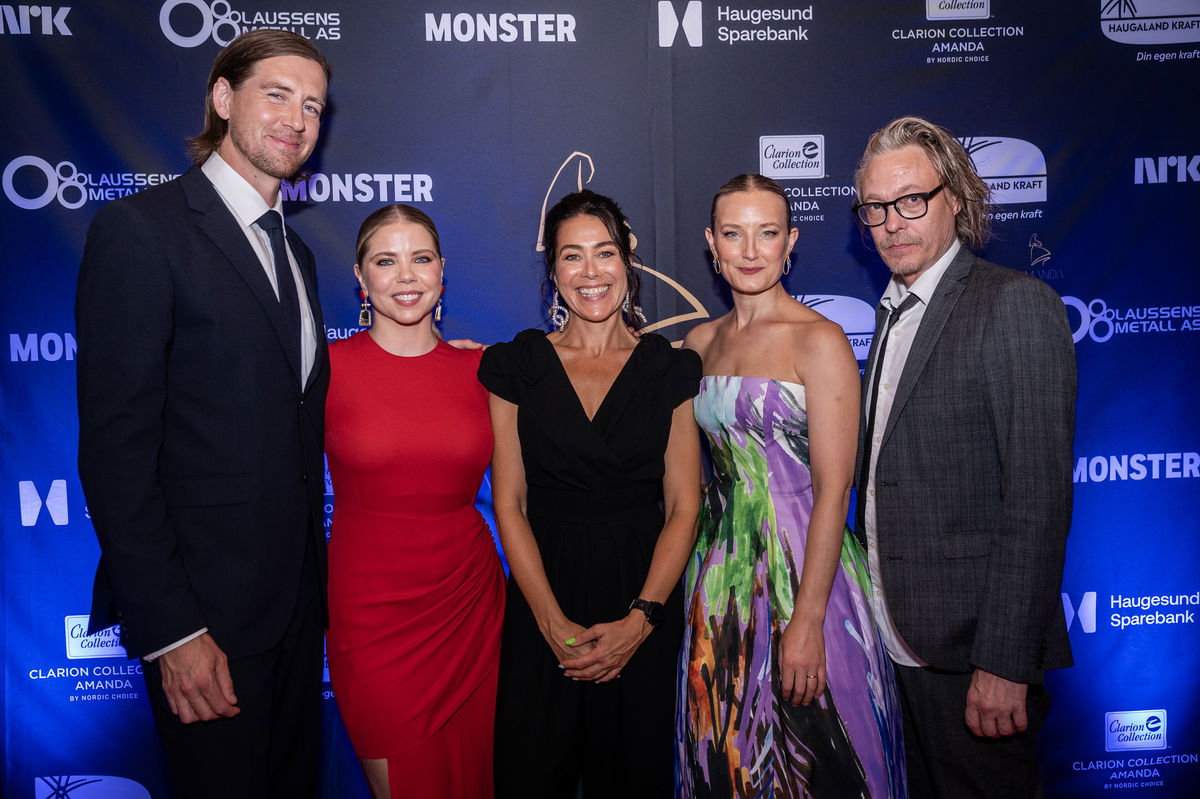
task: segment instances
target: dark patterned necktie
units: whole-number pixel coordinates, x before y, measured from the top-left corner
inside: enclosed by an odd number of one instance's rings
[[[287,252],[281,215],[272,209],[255,221],[257,225],[268,234],[270,240],[278,294],[278,299],[286,324],[288,343],[286,349],[289,358],[297,367],[302,369],[301,354],[301,330],[300,311],[297,290]]]

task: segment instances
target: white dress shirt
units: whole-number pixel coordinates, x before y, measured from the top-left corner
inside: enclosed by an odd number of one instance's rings
[[[956,240],[944,255],[907,287],[899,277],[892,277],[880,303],[890,311],[898,307],[911,292],[919,299],[897,320],[888,337],[880,376],[873,439],[866,443],[870,460],[870,480],[859,500],[865,503],[865,531],[868,549],[868,567],[871,587],[870,600],[884,643],[893,661],[903,666],[922,666],[926,665],[910,648],[898,631],[888,608],[880,568],[875,501],[875,472],[879,449],[898,385],[914,340],[929,302],[949,265],[962,245]],[[866,375],[868,395],[866,399],[868,409],[877,398],[870,396],[871,376]]]
[[[273,261],[272,250],[268,234],[254,223],[269,210],[276,210],[284,220],[284,230],[286,235],[286,219],[283,214],[282,197],[278,195],[273,209],[269,208],[259,193],[214,151],[200,169],[210,181],[241,228],[258,258],[277,297],[279,292]],[[317,345],[315,325],[303,278],[290,247],[287,246],[289,262],[297,292],[301,321],[301,353],[302,363],[301,388],[305,385],[314,364]],[[152,661],[207,632],[207,626],[144,657],[145,661]]]

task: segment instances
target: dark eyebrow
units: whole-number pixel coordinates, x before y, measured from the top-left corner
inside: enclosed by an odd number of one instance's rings
[[[264,83],[262,88],[269,90],[277,90],[285,92],[289,94],[295,94],[295,90],[289,85],[277,82]],[[310,96],[305,99],[309,102],[315,102],[325,106],[326,102],[323,97]]]

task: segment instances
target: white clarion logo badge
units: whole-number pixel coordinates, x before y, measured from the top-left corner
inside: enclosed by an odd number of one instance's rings
[[[33,481],[20,481],[18,485],[21,520],[22,526],[31,527],[37,523],[43,506],[43,499]],[[66,526],[69,521],[66,482],[62,479],[52,480],[44,500],[44,505],[55,526]]]
[[[119,630],[115,625],[91,635],[86,634],[90,616],[84,615],[64,616],[66,651],[66,656],[70,659],[83,659],[117,657],[127,658],[126,650],[119,642]]]
[[[44,776],[34,778],[34,797],[61,797],[69,799],[152,799],[150,792],[139,783],[131,779],[102,775],[77,775],[73,776]]]
[[[1061,593],[1066,625],[1069,631],[1074,620],[1078,618],[1083,633],[1094,633],[1096,629],[1096,591],[1084,592],[1077,609],[1073,606],[1069,595],[1065,592]]]
[[[1045,202],[1047,198],[1047,169],[1044,155],[1036,146],[1026,140],[1004,137],[967,137],[960,140],[970,155],[978,173],[992,188],[992,201],[997,205],[1020,203]]]
[[[675,41],[679,28],[682,27],[688,45],[694,48],[701,47],[703,43],[702,4],[699,0],[688,0],[681,20],[676,13],[673,2],[669,0],[658,0],[658,30],[660,47],[671,47]]]
[[[990,0],[926,0],[926,19],[932,21],[941,20],[984,19],[990,17]]]
[[[823,135],[792,135],[788,136],[760,136],[760,173],[764,176],[779,179],[809,179],[825,177],[824,160],[825,145]]]
[[[1101,29],[1105,36],[1117,42],[1140,45],[1151,44],[1174,44],[1200,41],[1200,5],[1194,0],[1119,0],[1104,0],[1101,9]]]
[[[795,299],[816,311],[840,326],[850,342],[857,360],[863,361],[867,359],[875,328],[876,314],[871,305],[861,299],[839,295],[795,295]]]
[[[1163,749],[1167,748],[1167,715],[1165,709],[1109,712],[1105,714],[1105,735],[1106,751],[1144,750]]]

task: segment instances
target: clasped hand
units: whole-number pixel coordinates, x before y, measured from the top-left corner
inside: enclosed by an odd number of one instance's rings
[[[621,620],[593,625],[575,636],[575,643],[567,648],[572,650],[569,659],[559,659],[567,677],[594,682],[606,682],[616,678],[640,645],[650,633],[652,629],[641,611],[634,611]]]
[[[234,717],[240,713],[226,656],[210,635],[206,633],[163,654],[158,660],[162,676],[162,686],[171,711],[184,724]]]

